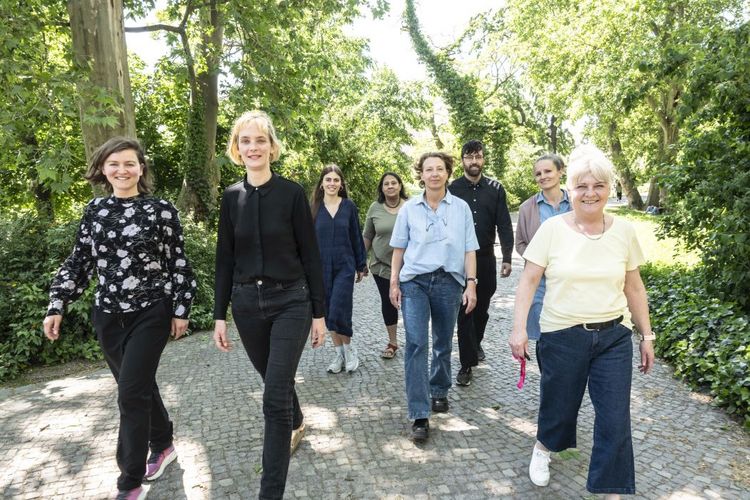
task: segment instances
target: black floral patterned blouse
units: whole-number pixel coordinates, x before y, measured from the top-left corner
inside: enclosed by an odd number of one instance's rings
[[[176,208],[169,201],[142,195],[133,198],[96,198],[87,205],[80,223],[73,252],[65,261],[52,282],[47,315],[62,314],[66,306],[83,294],[96,269],[98,280],[95,295],[95,308],[106,313],[127,313],[142,310],[159,301],[169,297],[173,302],[174,318],[188,318],[196,287],[194,275],[183,249],[184,240]]]

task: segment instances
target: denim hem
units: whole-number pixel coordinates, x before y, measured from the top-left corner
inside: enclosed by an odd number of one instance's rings
[[[620,494],[635,495],[636,491],[635,487],[615,488],[591,488],[587,482],[587,489],[590,493],[601,494]]]
[[[436,393],[431,391],[431,397],[432,399],[443,398],[447,398],[448,394],[448,391],[442,394]]]
[[[431,412],[427,412],[415,414],[413,413],[408,413],[408,416],[407,414],[408,419],[414,421],[412,420],[422,419],[424,418],[429,419]]]
[[[555,453],[559,453],[566,450],[574,448],[575,449],[577,449],[577,444],[575,441],[569,446],[565,446],[557,448],[550,446],[546,443],[537,437],[536,439],[549,451]]]

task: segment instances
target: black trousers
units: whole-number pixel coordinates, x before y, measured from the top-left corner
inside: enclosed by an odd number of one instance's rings
[[[233,315],[243,345],[253,365],[264,381],[263,408],[265,423],[262,465],[263,470],[259,495],[260,499],[282,499],[284,494],[290,458],[290,444],[292,430],[302,425],[303,417],[294,386],[296,372],[312,324],[312,307],[306,280],[287,285],[258,285],[254,283],[233,285],[231,302]]]
[[[390,285],[390,280],[381,277],[377,275],[373,274],[373,278],[378,289],[381,301],[381,312],[385,326],[397,325],[398,321],[398,310],[391,304],[389,295]]]
[[[463,304],[460,308],[457,321],[457,331],[460,363],[463,369],[478,365],[478,350],[484,337],[486,327],[489,317],[488,313],[490,302],[496,290],[497,284],[497,270],[494,252],[486,255],[477,253],[477,273],[478,283],[476,288],[477,302],[475,309],[467,315]]]
[[[142,311],[114,314],[105,313],[93,308],[92,313],[92,322],[105,358],[118,385],[118,404],[120,412],[120,423],[117,446],[116,458],[121,473],[117,482],[118,489],[127,490],[140,487],[145,472],[148,450],[159,452],[171,446],[173,437],[173,427],[160,395],[155,378],[160,358],[170,334],[172,313],[171,299],[165,299]]]

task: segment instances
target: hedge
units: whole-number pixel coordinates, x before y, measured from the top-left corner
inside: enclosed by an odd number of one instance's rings
[[[681,267],[668,268],[648,265],[641,270],[648,291],[652,325],[657,334],[655,347],[657,356],[671,364],[677,376],[696,389],[709,392],[715,399],[715,403],[744,422],[744,428],[750,432],[750,348],[747,344],[750,337],[750,318],[735,304],[719,300],[708,293],[706,284],[710,279],[701,268],[689,270]]]

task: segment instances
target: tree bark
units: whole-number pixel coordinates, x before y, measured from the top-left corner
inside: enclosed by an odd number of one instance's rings
[[[617,130],[617,124],[613,120],[608,127],[608,135],[610,151],[615,169],[624,189],[629,201],[629,207],[638,210],[643,210],[644,207],[642,198],[637,188],[637,182],[634,174],[628,165],[627,160],[622,151],[622,147]]]
[[[550,118],[549,129],[550,149],[553,154],[557,154],[558,136],[557,138],[558,126],[555,124],[556,120],[556,116],[552,115]]]
[[[101,1],[97,0],[69,0],[67,5],[70,21],[74,60],[76,65],[87,77],[78,81],[79,106],[84,144],[88,160],[95,149],[112,136],[119,135],[130,137],[136,137],[134,110],[127,61],[127,53],[124,32],[122,0]],[[110,123],[113,116],[115,121]]]

